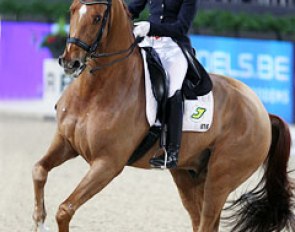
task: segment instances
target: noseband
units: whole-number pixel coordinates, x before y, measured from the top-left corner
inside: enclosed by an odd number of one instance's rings
[[[84,50],[88,53],[91,54],[95,53],[95,52],[99,45],[101,41],[110,13],[111,12],[112,0],[90,0],[92,1],[86,0],[80,0],[80,3],[86,5],[102,4],[107,6],[103,16],[101,25],[100,30],[99,30],[95,40],[91,45],[89,45],[78,38],[73,37],[69,37],[67,40],[67,43],[72,43],[76,45]]]

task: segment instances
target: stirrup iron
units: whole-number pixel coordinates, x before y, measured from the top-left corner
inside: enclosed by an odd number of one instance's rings
[[[160,147],[156,153],[153,157],[153,158],[156,157],[161,156],[164,152],[164,165],[162,166],[155,166],[151,165],[152,168],[164,170],[167,169],[167,165],[168,155],[166,148],[167,147],[162,146],[164,147]]]

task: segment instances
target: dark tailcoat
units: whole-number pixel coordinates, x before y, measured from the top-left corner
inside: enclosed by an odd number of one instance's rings
[[[133,0],[129,5],[129,10],[133,17],[134,18],[138,18],[140,13],[145,7],[148,3],[150,12],[149,21],[151,25],[150,29],[149,36],[157,36],[170,37],[191,51],[192,49],[190,41],[188,36],[188,32],[190,28],[197,11],[197,4],[198,0]]]

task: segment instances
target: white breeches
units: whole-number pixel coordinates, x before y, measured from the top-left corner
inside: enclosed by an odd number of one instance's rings
[[[145,47],[149,46],[154,48],[158,54],[165,69],[168,75],[169,85],[169,89],[168,98],[174,95],[176,91],[181,89],[183,81],[186,75],[188,67],[187,61],[182,51],[178,45],[169,37],[147,37],[138,45],[141,47]]]

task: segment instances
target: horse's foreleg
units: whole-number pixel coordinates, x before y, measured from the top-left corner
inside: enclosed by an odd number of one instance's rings
[[[203,200],[203,196],[204,180],[200,178],[201,179],[197,179],[191,176],[191,174],[186,170],[178,170],[176,169],[171,171],[175,184],[176,183],[182,202],[184,206],[188,212],[191,218],[193,229],[194,232],[197,232],[199,227],[200,221],[200,215],[202,207]]]
[[[46,217],[46,213],[44,201],[44,187],[47,179],[48,173],[51,169],[62,164],[64,162],[78,155],[65,140],[57,133],[46,155],[39,161],[34,165],[32,172],[33,182],[34,184],[35,202],[33,217],[33,219],[35,222],[35,226],[34,231],[46,231],[46,228],[44,226],[44,222]]]
[[[101,191],[111,180],[121,172],[124,166],[120,167],[115,167],[114,162],[110,161],[100,160],[95,160],[91,165],[90,169],[86,175],[79,184],[72,194],[61,204],[57,213],[56,218],[58,224],[59,232],[69,232],[69,225],[70,221],[74,214],[77,209],[97,193]]]

